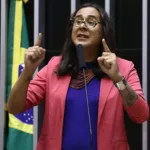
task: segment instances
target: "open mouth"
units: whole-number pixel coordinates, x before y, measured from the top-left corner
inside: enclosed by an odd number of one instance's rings
[[[85,38],[83,39],[87,38],[86,39],[89,38],[87,35],[83,34],[78,34],[77,37],[81,38]]]

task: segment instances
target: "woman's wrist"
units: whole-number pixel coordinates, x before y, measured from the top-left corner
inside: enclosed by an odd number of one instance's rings
[[[114,83],[116,83],[122,80],[123,77],[121,73],[119,71],[116,75],[111,78]]]
[[[28,71],[28,70],[24,68],[23,73],[22,71],[22,75],[25,81],[29,81],[28,82],[32,80],[34,72],[35,71]]]

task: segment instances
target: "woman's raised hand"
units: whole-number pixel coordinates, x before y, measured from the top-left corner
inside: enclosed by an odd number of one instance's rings
[[[116,53],[112,53],[109,48],[107,44],[106,43],[105,39],[102,39],[103,49],[104,47],[104,53],[103,51],[102,56],[97,58],[98,62],[99,65],[103,72],[107,74],[113,81],[113,82],[117,82],[121,80],[122,78],[122,76],[120,72],[119,71],[118,67],[117,58],[115,54]]]
[[[45,57],[45,49],[41,47],[40,47],[42,40],[42,35],[43,34],[39,33],[37,41],[34,46],[28,48],[25,53],[24,60],[25,68],[28,72],[29,73],[33,74],[37,67],[41,64]]]

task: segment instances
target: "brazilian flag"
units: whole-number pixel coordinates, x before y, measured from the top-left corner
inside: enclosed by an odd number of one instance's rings
[[[10,91],[15,83],[22,71],[24,67],[24,54],[29,45],[27,30],[26,22],[25,18],[24,7],[23,7],[27,1],[19,0],[10,0],[9,16],[8,23],[8,35],[7,56],[7,61],[6,76],[6,98],[7,100],[10,93]],[[25,112],[17,115],[8,114],[8,132],[6,138],[6,142],[5,144],[6,150],[33,150],[33,109],[30,109]]]

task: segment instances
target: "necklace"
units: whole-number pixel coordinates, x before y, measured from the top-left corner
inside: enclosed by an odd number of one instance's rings
[[[79,72],[76,77],[74,77],[72,78],[70,83],[70,87],[78,89],[83,88],[85,86],[84,75],[82,70],[80,71]],[[85,76],[86,81],[86,85],[87,84],[93,79],[95,75],[94,74],[92,71],[92,69],[87,69],[85,70],[86,78]]]

